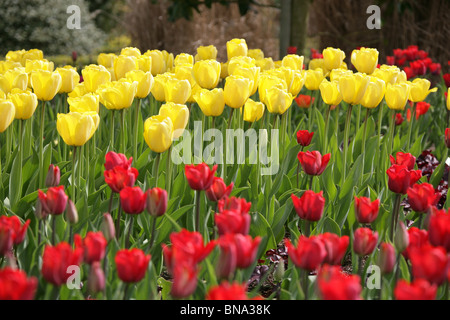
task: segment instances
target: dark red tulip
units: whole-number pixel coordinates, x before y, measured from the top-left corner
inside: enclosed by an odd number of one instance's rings
[[[409,153],[397,152],[395,159],[392,155],[390,155],[390,159],[391,165],[405,165],[408,169],[409,170],[413,170],[416,162],[416,157]]]
[[[146,255],[142,250],[137,248],[129,249],[124,249],[120,250],[116,253],[115,260],[118,276],[123,282],[128,283],[135,283],[141,281],[144,277],[146,273],[150,259],[151,259],[151,255]]]
[[[314,97],[312,98],[308,95],[303,95],[301,94],[295,98],[295,101],[300,108],[308,108],[314,103],[315,99]]]
[[[401,113],[397,113],[395,117],[395,125],[398,126],[402,124],[404,120],[404,119]]]
[[[149,214],[154,217],[160,217],[166,212],[168,203],[168,195],[166,190],[159,188],[154,188],[146,191],[147,195],[147,198],[146,209]]]
[[[12,242],[13,245],[17,245],[23,242],[25,238],[28,227],[30,223],[30,220],[26,220],[24,224],[21,223],[20,219],[16,216],[9,216],[11,217],[4,216],[0,216],[0,229],[7,229],[11,230],[11,234]]]
[[[64,190],[64,186],[60,186],[56,187],[50,187],[45,194],[42,190],[38,190],[38,196],[42,205],[43,210],[49,214],[58,215],[62,214],[65,210],[67,205],[68,197]]]
[[[117,166],[112,169],[104,171],[104,175],[105,181],[114,193],[120,193],[121,190],[126,187],[131,187],[135,185],[135,182],[138,176],[138,170],[134,168],[130,168],[126,169],[121,166]]]
[[[325,204],[325,200],[323,196],[323,191],[316,193],[310,190],[308,190],[303,193],[303,195],[299,198],[293,194],[291,196],[297,215],[302,219],[310,221],[319,221],[322,217]]]
[[[440,285],[446,281],[449,264],[449,260],[446,252],[443,247],[434,247],[430,245],[423,245],[423,246],[415,248],[410,251],[409,256],[412,268],[412,273],[415,279],[417,278],[421,278],[426,280],[433,284]]]
[[[38,283],[37,278],[33,277],[28,278],[26,273],[24,271],[7,267],[0,270],[0,300],[33,300],[35,295]]]
[[[242,214],[248,213],[250,211],[251,207],[251,202],[247,202],[244,198],[231,197],[229,198],[225,198],[218,201],[218,212],[221,212],[227,210],[237,211],[241,213]]]
[[[317,269],[322,263],[327,256],[327,252],[323,243],[320,239],[321,238],[313,236],[311,237],[299,236],[297,247],[294,247],[290,240],[286,238],[285,242],[288,252],[289,257],[292,261],[295,266],[304,270],[313,271]]]
[[[359,228],[355,231],[354,236],[353,249],[356,254],[363,256],[371,254],[374,250],[377,244],[378,240],[378,232],[374,232],[368,228]]]
[[[323,157],[319,151],[310,151],[302,152],[302,151],[298,153],[298,160],[299,160],[304,172],[309,175],[317,176],[322,174],[324,170],[325,170],[330,159],[331,154],[326,154]]]
[[[309,146],[313,137],[314,133],[315,132],[310,132],[307,130],[299,130],[297,133],[297,140],[298,144],[304,147]]]
[[[219,235],[223,235],[229,233],[239,233],[244,235],[248,234],[250,227],[251,217],[249,213],[242,213],[236,210],[226,210],[215,214],[214,218],[216,226],[217,226]]]
[[[206,190],[206,194],[207,198],[211,201],[216,202],[223,198],[228,198],[233,188],[234,184],[235,183],[231,183],[228,187],[226,185],[222,178],[218,177],[214,177],[212,185]]]
[[[126,187],[120,191],[120,200],[121,206],[124,212],[130,214],[140,214],[145,210],[147,198],[147,193],[143,192],[140,187]]]
[[[450,73],[447,73],[443,75],[444,81],[447,88],[450,88]]]
[[[215,173],[217,169],[217,165],[214,165],[212,171],[206,163],[201,163],[197,165],[185,165],[185,174],[188,182],[191,189],[196,190],[206,190],[212,185]]]
[[[389,243],[384,242],[380,244],[380,249],[378,259],[378,265],[382,274],[388,274],[392,272],[394,268],[396,261],[396,255],[394,247]]]
[[[405,259],[409,259],[411,251],[416,248],[419,248],[425,245],[429,245],[428,235],[428,231],[414,227],[412,227],[408,229],[408,231],[409,243],[407,248],[402,253],[405,258]]]
[[[444,210],[439,210],[435,209],[432,214],[430,218],[429,224],[428,233],[429,242],[434,246],[441,246],[445,248],[447,252],[450,252],[450,214]]]
[[[449,147],[450,149],[450,128],[446,128],[445,130],[445,134],[444,139],[445,137],[445,143],[448,149]]]
[[[361,197],[359,198],[355,197],[355,214],[358,222],[362,224],[370,224],[375,221],[378,215],[379,211],[380,200],[378,198],[372,202],[369,198],[365,197]]]
[[[102,232],[95,232],[89,231],[83,240],[79,234],[75,235],[75,246],[83,249],[84,261],[90,265],[95,262],[99,262],[105,257],[107,242]]]
[[[433,75],[437,75],[441,74],[442,67],[440,63],[432,63],[429,67],[430,71]]]
[[[332,233],[325,233],[318,236],[323,243],[327,253],[325,258],[324,263],[332,265],[340,265],[343,258],[347,250],[349,243],[349,236],[344,236],[340,237],[336,234]]]
[[[404,165],[400,165],[394,164],[387,170],[388,178],[389,176],[388,185],[390,190],[395,193],[402,194],[406,194],[409,187],[411,187],[421,178],[422,174],[420,170],[410,170]]]
[[[357,275],[348,275],[343,273],[340,266],[331,266],[325,264],[319,271],[317,278],[319,293],[321,300],[362,300],[361,292],[362,294],[361,278]]]
[[[434,284],[430,284],[427,280],[419,278],[410,283],[402,278],[398,281],[394,290],[394,296],[396,300],[435,300],[438,287]]]
[[[59,167],[52,164],[49,166],[49,170],[48,170],[45,182],[46,187],[55,187],[59,185],[60,183],[60,171]]]
[[[440,193],[436,192],[432,184],[426,183],[416,184],[407,190],[408,197],[408,201],[410,205],[412,210],[420,213],[424,213],[428,212],[431,208],[437,204],[440,198]]]
[[[414,73],[415,74],[421,76],[425,75],[427,71],[427,67],[425,63],[421,60],[418,60],[410,62],[410,66]]]
[[[71,274],[68,268],[72,266],[79,266],[83,257],[83,248],[78,248],[72,249],[71,245],[65,242],[61,242],[55,246],[48,245],[45,247],[42,259],[43,260],[41,272],[46,281],[56,286],[60,286],[66,283]]]
[[[221,301],[228,300],[258,300],[263,299],[259,296],[252,299],[249,299],[247,291],[248,292],[246,284],[240,284],[237,282],[229,283],[228,281],[224,281],[219,285],[211,287],[206,295],[205,299],[208,300],[223,300]]]
[[[385,63],[388,65],[395,65],[395,57],[393,56],[387,56],[386,59],[387,62]]]
[[[295,46],[289,46],[287,50],[287,53],[290,54],[297,54],[297,47]]]
[[[131,157],[128,159],[125,154],[117,153],[110,151],[105,156],[105,162],[104,167],[105,165],[105,170],[112,170],[116,167],[121,167],[126,170],[130,169],[133,158]]]

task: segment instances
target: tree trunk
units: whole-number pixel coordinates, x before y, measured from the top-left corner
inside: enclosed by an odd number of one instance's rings
[[[307,21],[308,13],[311,2],[310,0],[291,0],[291,9],[290,32],[290,46],[294,46],[297,47],[297,54],[301,55],[305,55],[304,49],[306,45],[307,27]]]
[[[287,54],[287,50],[290,45],[291,25],[291,4],[292,0],[281,0],[280,26],[280,49],[279,58],[281,59]]]

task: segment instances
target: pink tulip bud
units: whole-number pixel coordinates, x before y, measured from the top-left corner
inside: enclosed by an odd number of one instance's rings
[[[48,171],[45,182],[46,187],[55,187],[59,185],[60,181],[60,171],[59,167],[52,164],[51,164]]]
[[[409,243],[409,234],[403,222],[400,221],[397,227],[396,233],[395,233],[394,237],[394,241],[395,247],[398,251],[399,252],[403,252],[408,247]]]
[[[394,247],[390,244],[385,242],[381,244],[378,259],[378,264],[383,275],[384,274],[388,274],[392,272],[394,268],[396,260],[395,251]]]
[[[78,215],[76,207],[74,203],[69,198],[66,212],[66,217],[70,224],[76,224],[78,221]]]
[[[154,188],[146,191],[147,195],[147,199],[146,208],[147,211],[151,216],[156,217],[162,216],[166,211],[167,210],[168,198],[167,191],[160,188]]]
[[[101,226],[101,230],[106,240],[109,241],[115,238],[115,228],[114,223],[112,217],[110,213],[105,213],[103,216],[103,218]]]
[[[94,294],[103,291],[105,287],[105,276],[102,268],[100,262],[96,261],[97,262],[93,262],[90,268],[90,271],[88,279],[88,289],[91,294]]]

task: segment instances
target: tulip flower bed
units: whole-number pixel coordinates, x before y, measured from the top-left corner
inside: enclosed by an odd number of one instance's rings
[[[390,65],[379,65],[377,49],[360,48],[351,54],[352,72],[344,61],[346,53],[332,47],[315,53],[304,71],[304,57],[291,53],[278,62],[266,57],[260,49],[249,50],[243,39],[233,39],[227,43],[228,62],[219,63],[215,46],[199,47],[196,56],[153,50],[142,53],[137,48],[124,48],[120,54],[99,54],[97,64],[83,67],[81,71],[69,66],[55,69],[39,49],[10,51],[0,65],[0,299],[146,299],[157,300],[188,299],[198,300],[259,299],[271,300],[448,299],[450,276],[450,220],[447,190],[450,177],[448,164],[450,99],[445,97],[445,83],[436,65],[415,62],[425,54],[413,46],[389,58]],[[410,61],[414,72],[400,70],[394,63]]]

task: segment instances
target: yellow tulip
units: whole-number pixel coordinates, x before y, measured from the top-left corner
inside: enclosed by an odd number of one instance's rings
[[[254,59],[246,56],[237,56],[228,61],[228,67],[227,65],[228,71],[228,75],[233,75],[236,68],[242,67],[246,67],[248,68],[256,66],[256,63]]]
[[[189,110],[186,105],[182,104],[177,104],[170,102],[162,105],[159,111],[159,115],[164,117],[168,117],[171,119],[173,126],[173,138],[176,139],[180,137],[183,133],[189,120],[189,116],[190,114]]]
[[[248,52],[248,56],[256,60],[259,60],[264,59],[264,52],[260,49],[249,49]]]
[[[181,80],[188,80],[192,88],[196,83],[196,82],[193,76],[193,65],[189,64],[179,64],[174,67],[174,72],[175,76],[174,77]]]
[[[150,56],[152,60],[151,68],[151,72],[154,77],[158,74],[162,74],[166,68],[164,56],[162,52],[158,50],[149,50],[143,55]]]
[[[26,60],[25,67],[25,72],[29,74],[30,74],[34,71],[42,70],[49,71],[53,72],[54,68],[54,63],[44,59],[40,60]]]
[[[119,110],[128,108],[132,105],[137,89],[138,82],[118,81],[114,81],[100,88],[99,88],[97,92],[100,98],[100,102],[108,109],[113,110]]]
[[[54,71],[57,72],[61,75],[62,80],[62,84],[60,89],[57,93],[67,93],[72,92],[75,87],[79,82],[80,81],[80,77],[77,71],[74,67],[68,65],[62,68],[58,68]]]
[[[131,82],[137,81],[136,82],[138,83],[136,92],[135,97],[140,99],[145,98],[149,95],[154,83],[153,75],[149,72],[145,72],[141,70],[134,70],[129,72],[126,75],[126,79]]]
[[[228,62],[224,63],[221,63],[221,73],[220,77],[221,79],[225,79],[229,75],[228,70]]]
[[[191,88],[191,94],[187,101],[188,102],[193,103],[197,102],[196,101],[194,97],[196,94],[202,90],[203,90],[199,85],[194,82],[194,84]]]
[[[362,98],[363,98],[370,81],[370,77],[365,74],[361,73],[357,73],[353,74],[345,74],[338,78],[339,84],[339,88],[342,95],[344,101],[350,104],[355,105],[361,103]]]
[[[272,87],[266,91],[266,104],[267,108],[270,113],[279,114],[284,114],[288,109],[291,105],[294,98],[292,95],[285,90],[277,87]]]
[[[199,46],[197,49],[197,53],[195,61],[217,59],[217,53],[218,53],[217,49],[214,45],[211,45],[207,46]]]
[[[17,62],[20,63],[22,62],[22,58],[26,50],[22,49],[23,50],[10,51],[9,50],[5,56],[6,60],[13,62]]]
[[[397,77],[396,84],[401,83],[407,82],[407,76],[405,72],[406,71],[401,70]]]
[[[258,67],[236,67],[238,68],[234,69],[233,75],[238,75],[248,79],[252,81],[253,83],[252,87],[250,89],[250,96],[256,93],[258,86],[260,74],[260,68]]]
[[[5,99],[0,99],[0,133],[4,132],[10,125],[14,119],[15,117],[15,107],[12,101],[11,100]]]
[[[62,84],[62,79],[61,75],[57,72],[53,72],[41,70],[37,71],[33,71],[31,75],[31,85],[35,94],[39,100],[44,101],[49,101],[53,99],[60,89]]]
[[[222,88],[217,88],[212,90],[202,89],[197,92],[194,96],[195,100],[206,117],[207,116],[215,116],[215,117],[219,116],[223,113],[225,105],[225,101],[224,92]]]
[[[429,80],[421,78],[417,78],[411,82],[410,85],[410,92],[409,99],[413,102],[420,102],[425,100],[429,93],[438,91],[437,90],[437,88],[430,89],[431,84]]]
[[[236,109],[241,108],[246,102],[250,95],[250,88],[252,84],[250,80],[241,76],[235,75],[231,75],[226,78],[224,89],[225,103],[230,107]]]
[[[273,75],[271,75],[266,73],[262,75],[261,75],[258,86],[258,90],[260,99],[260,101],[266,104],[265,96],[266,92],[266,90],[270,89],[272,87],[278,87],[281,89],[287,90],[288,88],[287,84],[286,84],[285,80],[279,78]]]
[[[83,146],[94,134],[98,127],[100,120],[99,115],[95,112],[77,113],[79,112],[72,112],[65,114],[57,114],[57,129],[60,135],[63,139],[66,144],[72,146]]]
[[[104,66],[105,68],[109,69],[114,67],[114,62],[117,57],[117,55],[113,53],[100,53],[97,58],[97,64],[100,65]]]
[[[325,76],[322,69],[318,68],[313,70],[311,69],[305,71],[305,87],[309,90],[318,90],[321,83],[324,80]]]
[[[294,54],[290,54],[283,57],[282,62],[282,66],[287,67],[294,70],[298,71],[302,71],[303,70],[303,66],[304,58],[305,57]]]
[[[340,68],[331,70],[329,75],[330,77],[330,81],[334,81],[339,79],[340,76],[345,75],[350,75],[354,73],[350,70]]]
[[[341,103],[342,99],[342,95],[340,91],[339,90],[339,84],[337,80],[331,81],[331,82],[325,79],[320,85],[319,87],[321,94],[322,99],[326,104],[330,106],[334,105],[338,105]]]
[[[215,60],[202,60],[195,63],[193,67],[192,72],[194,78],[197,84],[201,87],[207,89],[212,89],[217,86],[220,79],[221,67],[220,63]]]
[[[446,106],[449,111],[450,111],[450,89],[449,87],[447,94]]]
[[[236,38],[231,40],[226,43],[228,60],[230,60],[234,57],[239,56],[247,56],[248,52],[248,48],[245,39],[238,39]]]
[[[375,70],[377,68],[378,62],[379,53],[377,49],[369,48],[364,48],[364,47],[358,50],[353,50],[351,57],[351,62],[359,72],[364,73],[368,75],[372,74]]]
[[[253,100],[249,98],[245,104],[244,107],[244,113],[243,117],[244,121],[250,122],[254,122],[260,120],[264,114],[265,108],[264,104],[261,102],[256,102]]]
[[[362,106],[371,109],[375,108],[379,105],[383,98],[386,90],[386,86],[384,81],[378,78],[374,77],[370,77],[370,81],[368,85],[364,95],[360,103]]]
[[[163,72],[172,72],[174,62],[174,58],[173,54],[168,52],[165,50],[162,51],[162,53],[164,58],[165,66],[165,70],[164,68]]]
[[[393,84],[388,83],[386,90],[385,96],[385,100],[389,108],[395,110],[404,110],[409,97],[409,93],[410,89],[409,85],[406,83],[402,83],[391,85]]]
[[[178,104],[185,104],[189,98],[191,94],[191,86],[188,80],[182,80],[174,78],[168,78],[165,83],[164,88],[165,102],[172,102]]]
[[[381,65],[380,68],[376,68],[374,72],[373,71],[372,76],[376,77],[382,80],[387,84],[388,83],[395,84],[397,81],[397,79],[400,74],[401,70],[396,66],[385,65]]]
[[[8,99],[11,100],[15,107],[15,118],[25,120],[31,118],[35,111],[38,104],[38,100],[36,95],[29,90],[22,90],[16,88],[11,91],[8,95]]]
[[[154,98],[158,101],[162,102],[166,101],[165,94],[165,84],[167,80],[172,78],[174,74],[167,73],[163,73],[165,74],[157,74],[154,78],[154,83],[151,92]]]
[[[0,99],[6,99],[6,95],[0,88]]]
[[[344,52],[342,50],[330,47],[327,48],[322,51],[323,55],[325,69],[329,70],[338,69],[342,64],[346,56]]]
[[[174,63],[175,67],[180,64],[188,64],[193,65],[194,63],[194,58],[192,55],[185,53],[179,53],[175,58]]]
[[[308,67],[309,70],[314,70],[319,68],[323,70],[326,70],[324,62],[324,59],[314,59],[310,60]]]
[[[139,57],[138,56],[137,61],[138,69],[145,72],[151,72],[152,68],[152,58],[149,56],[143,55]]]
[[[26,51],[23,53],[21,61],[21,62],[23,66],[26,62],[26,60],[40,60],[44,59],[44,55],[42,50],[38,49],[31,49],[27,51]],[[54,70],[50,70],[48,71],[52,71]]]
[[[22,66],[20,62],[16,62],[8,60],[4,60],[6,61],[0,61],[0,74],[2,74],[9,70],[17,68],[22,68]]]
[[[170,118],[158,115],[148,118],[144,123],[144,139],[151,150],[155,152],[160,153],[164,152],[169,149],[172,143],[174,133],[174,129],[173,124]]]
[[[299,94],[304,85],[305,81],[305,72],[294,71],[293,74],[293,76],[289,86],[288,91],[290,93],[295,97]]]
[[[3,74],[0,74],[0,88],[5,94],[9,93],[12,89],[17,88],[23,90],[27,89],[28,83],[28,75],[25,71],[25,68],[21,67],[21,68],[10,69]]]
[[[91,64],[87,66],[82,70],[82,74],[84,82],[83,82],[88,93],[89,92],[96,92],[99,86],[103,84],[111,81],[111,74],[104,66],[96,65]]]
[[[275,65],[273,59],[269,57],[269,58],[260,59],[255,61],[255,65],[261,69],[261,72],[264,71],[270,70],[275,68]]]
[[[119,80],[125,77],[126,73],[133,70],[138,70],[138,67],[137,58],[133,56],[120,55],[115,61],[114,64],[114,71],[116,78],[116,80]]]
[[[69,97],[67,100],[69,107],[70,112],[84,113],[87,112],[94,112],[98,113],[99,111],[99,96],[96,94],[92,93],[88,93],[84,95],[79,97]]]
[[[141,52],[138,48],[134,47],[126,47],[121,49],[120,55],[131,56],[133,56],[137,58],[141,56]]]
[[[89,93],[86,88],[84,82],[77,84],[73,90],[73,91],[68,94],[68,97],[79,97],[84,95],[88,93]]]

